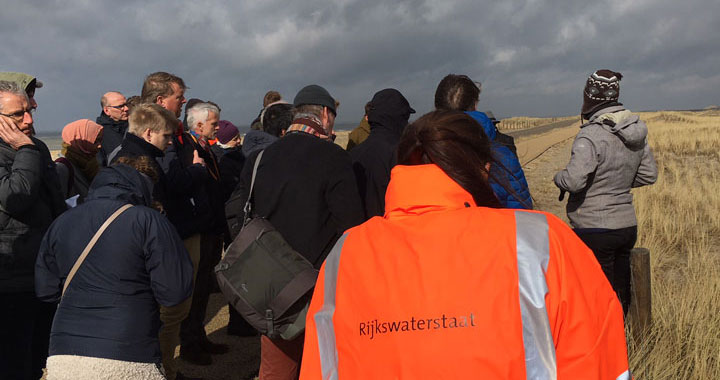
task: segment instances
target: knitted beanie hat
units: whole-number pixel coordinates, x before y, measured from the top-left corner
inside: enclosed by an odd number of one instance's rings
[[[602,108],[602,106],[607,104],[617,102],[619,97],[619,81],[623,78],[622,74],[604,69],[598,70],[591,74],[586,83],[583,94],[583,104],[581,112],[582,116],[590,116],[596,111]]]
[[[229,121],[225,120],[221,120],[219,123],[219,128],[217,132],[216,137],[219,143],[226,144],[235,137],[240,133],[237,127]]]

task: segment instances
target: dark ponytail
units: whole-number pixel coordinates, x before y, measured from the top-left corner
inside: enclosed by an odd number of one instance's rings
[[[478,206],[500,208],[501,205],[488,182],[489,173],[485,166],[493,161],[490,142],[477,123],[472,117],[458,111],[438,110],[426,114],[407,127],[404,132],[398,147],[398,163],[402,165],[416,165],[433,163],[440,167],[446,174],[472,195],[475,202]]]

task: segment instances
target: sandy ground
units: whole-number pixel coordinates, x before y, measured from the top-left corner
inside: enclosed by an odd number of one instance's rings
[[[551,130],[540,134],[515,138],[519,158],[524,168],[536,209],[548,211],[566,220],[564,209],[564,203],[557,200],[559,192],[552,182],[553,175],[564,167],[569,158],[572,139],[578,131],[578,124],[574,123],[570,126]],[[213,364],[209,366],[197,366],[178,360],[180,369],[185,375],[204,378],[210,380],[216,379],[241,380],[254,378],[259,364],[259,337],[242,338],[226,335],[226,329],[228,318],[228,306],[219,292],[211,295],[207,316],[206,332],[212,341],[229,345],[230,351],[226,354],[213,356]],[[335,143],[343,147],[346,145],[348,132],[339,132]],[[178,349],[175,355],[180,355]]]

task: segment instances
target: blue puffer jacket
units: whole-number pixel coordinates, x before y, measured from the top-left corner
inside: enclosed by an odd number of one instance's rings
[[[46,302],[58,302],[62,287],[73,265],[98,228],[115,210],[127,203],[135,205],[118,217],[105,231],[77,271],[57,309],[52,328],[49,355],[76,355],[146,363],[160,363],[158,332],[161,324],[158,305],[173,306],[188,298],[192,291],[192,263],[179,235],[164,215],[148,207],[151,203],[152,183],[138,172],[126,165],[114,165],[100,171],[93,182],[85,203],[62,214],[50,227],[42,242],[35,266],[35,286],[37,297]]]
[[[496,162],[492,164],[490,172],[492,176],[505,185],[504,187],[491,178],[491,185],[494,192],[504,207],[518,209],[532,209],[533,205],[528,185],[522,168],[517,157],[508,147],[501,144],[496,141],[497,134],[495,126],[485,113],[477,111],[465,112],[472,117],[480,124],[492,143],[493,154]],[[512,191],[508,192],[505,187]]]

